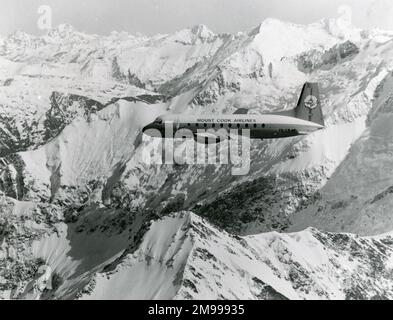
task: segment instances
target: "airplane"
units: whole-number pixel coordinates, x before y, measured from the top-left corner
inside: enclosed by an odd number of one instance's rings
[[[201,143],[218,143],[225,139],[230,139],[230,135],[223,135],[221,130],[240,133],[245,129],[249,129],[250,139],[270,139],[291,137],[301,135],[305,135],[325,127],[319,94],[318,84],[314,83],[306,82],[303,86],[297,105],[294,109],[262,114],[248,114],[248,109],[240,108],[234,114],[226,115],[194,115],[172,114],[163,115],[155,119],[155,121],[149,124],[142,129],[142,133],[155,137],[160,136],[166,138],[165,133],[165,128],[171,127],[174,132],[181,129],[187,129],[192,133],[195,140]],[[172,134],[169,138],[173,138]]]

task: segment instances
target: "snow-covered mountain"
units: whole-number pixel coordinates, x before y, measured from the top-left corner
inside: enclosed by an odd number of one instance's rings
[[[392,238],[389,234],[374,238],[362,238],[347,234],[337,234],[323,233],[315,229],[309,229],[293,234],[282,234],[274,232],[244,237],[237,237],[218,230],[199,217],[189,213],[181,212],[153,223],[141,242],[137,250],[127,253],[123,261],[112,270],[103,274],[96,274],[82,292],[80,298],[95,299],[133,299],[142,297],[148,299],[321,299],[366,299],[391,298]],[[368,286],[369,279],[375,277],[379,280]],[[132,279],[132,286],[128,281]]]
[[[334,299],[391,298],[392,268],[391,260],[393,220],[391,216],[392,197],[391,126],[393,76],[393,33],[381,30],[362,30],[343,26],[332,18],[308,25],[299,25],[268,19],[250,31],[236,34],[215,34],[203,24],[171,34],[146,37],[114,32],[108,36],[86,35],[65,24],[40,37],[19,32],[0,39],[0,293],[3,298],[171,298]],[[159,115],[166,113],[231,113],[238,108],[248,108],[252,113],[293,108],[304,81],[319,81],[326,129],[305,137],[252,142],[250,173],[244,176],[232,176],[230,165],[151,165],[144,161],[144,148],[158,142],[141,140],[141,128]]]

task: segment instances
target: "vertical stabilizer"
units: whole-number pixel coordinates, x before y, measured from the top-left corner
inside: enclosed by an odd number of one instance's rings
[[[324,126],[324,120],[321,105],[319,94],[318,83],[310,83],[308,82],[304,84],[297,106],[294,110],[295,117],[305,120],[320,124],[320,125]]]

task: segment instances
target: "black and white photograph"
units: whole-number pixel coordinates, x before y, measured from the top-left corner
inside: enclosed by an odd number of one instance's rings
[[[0,0],[0,300],[106,300],[147,301],[139,307],[145,316],[180,318],[186,315],[247,316],[249,300],[392,300],[393,292],[393,0]]]

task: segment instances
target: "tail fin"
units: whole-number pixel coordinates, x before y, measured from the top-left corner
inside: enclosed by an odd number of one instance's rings
[[[319,94],[318,83],[310,83],[308,82],[304,84],[297,106],[294,110],[295,117],[305,120],[317,123],[324,126],[324,120],[321,105]]]

